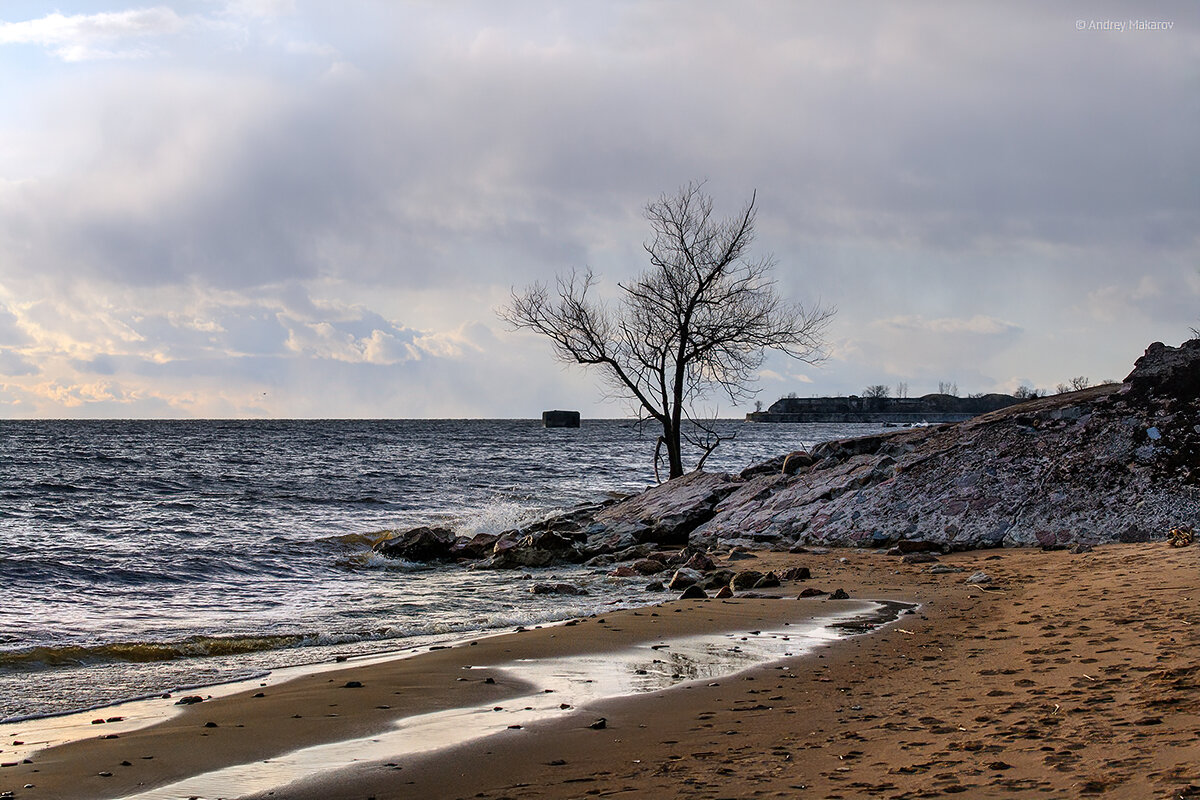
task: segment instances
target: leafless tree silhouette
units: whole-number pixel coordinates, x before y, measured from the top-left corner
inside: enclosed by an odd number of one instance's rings
[[[752,259],[747,255],[754,236],[757,197],[753,196],[740,213],[724,220],[713,218],[713,200],[695,181],[646,205],[645,214],[653,235],[644,245],[651,266],[631,282],[618,285],[620,292],[614,305],[595,298],[597,279],[591,269],[559,275],[553,289],[539,282],[513,295],[499,315],[516,329],[531,329],[548,337],[559,361],[598,367],[617,394],[631,399],[642,419],[662,425],[655,456],[656,475],[663,447],[671,479],[684,474],[682,447],[687,443],[702,451],[696,469],[721,442],[714,417],[701,413],[701,400],[723,395],[736,404],[754,395],[752,384],[769,348],[812,364],[823,358],[824,332],[835,310],[829,307],[785,304],[778,296],[772,273],[776,261],[770,256]]]

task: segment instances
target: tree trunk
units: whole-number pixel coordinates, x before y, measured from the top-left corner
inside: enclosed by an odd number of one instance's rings
[[[681,442],[680,432],[678,428],[665,425],[663,439],[666,444],[669,468],[669,479],[680,477],[684,474],[682,459]]]

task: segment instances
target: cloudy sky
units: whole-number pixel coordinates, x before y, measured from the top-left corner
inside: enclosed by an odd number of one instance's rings
[[[774,253],[783,294],[839,308],[822,366],[770,359],[760,378],[761,396],[859,393],[866,384],[907,382],[914,396],[954,381],[964,393],[1123,377],[1148,342],[1179,343],[1200,320],[1200,10],[1196,3],[935,3],[455,0],[166,0],[156,5],[4,0],[0,16],[0,417],[532,417],[551,407],[579,408],[588,416],[624,416],[624,405],[601,401],[597,377],[553,363],[547,343],[507,330],[493,312],[511,290],[572,267],[592,266],[609,287],[644,268],[645,202],[692,179],[706,179],[719,211],[730,213],[758,191],[758,254]]]

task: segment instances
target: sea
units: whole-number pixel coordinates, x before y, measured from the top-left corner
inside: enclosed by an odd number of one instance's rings
[[[584,420],[579,429],[546,429],[539,420],[0,421],[0,721],[59,714],[261,675],[283,667],[435,644],[471,635],[548,623],[611,608],[648,605],[664,598],[645,589],[646,579],[612,579],[605,570],[570,566],[524,572],[473,570],[458,564],[415,564],[384,558],[371,548],[390,532],[428,523],[449,526],[464,534],[503,531],[577,504],[642,490],[653,483],[654,433],[630,420]],[[825,440],[870,433],[880,426],[857,424],[757,424],[731,420],[718,423],[724,441],[704,465],[707,471],[732,471]],[[531,583],[552,577],[584,587],[588,594],[568,597],[532,594]]]

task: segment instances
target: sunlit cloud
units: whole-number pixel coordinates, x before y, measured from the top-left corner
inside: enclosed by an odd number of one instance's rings
[[[40,45],[65,61],[123,58],[140,58],[152,54],[152,43],[155,38],[178,34],[188,25],[187,20],[168,7],[158,7],[91,14],[62,15],[59,11],[37,19],[18,22],[0,22],[0,44],[29,44]]]

